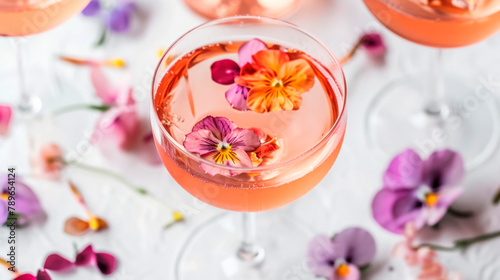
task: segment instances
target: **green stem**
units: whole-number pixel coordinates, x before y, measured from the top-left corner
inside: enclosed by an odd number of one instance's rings
[[[493,199],[493,204],[495,205],[499,203],[500,201],[500,188],[495,195]]]
[[[53,113],[54,115],[58,115],[77,110],[87,109],[100,111],[104,112],[111,108],[110,106],[106,105],[102,105],[82,104],[77,104],[75,105],[71,105],[54,110]]]
[[[69,165],[71,165],[85,170],[102,174],[111,177],[124,184],[130,188],[134,191],[144,195],[148,192],[144,189],[139,187],[131,183],[120,175],[114,172],[96,167],[91,166],[75,162],[67,162],[64,164]]]
[[[458,218],[470,218],[474,216],[474,213],[471,211],[461,211],[450,207],[449,209],[448,207],[447,213]]]
[[[490,233],[471,238],[465,239],[456,240],[453,246],[451,247],[447,247],[433,244],[425,243],[418,246],[415,248],[417,249],[425,247],[428,247],[434,250],[441,251],[452,251],[460,249],[465,249],[474,244],[490,240],[495,238],[500,237],[500,231]]]

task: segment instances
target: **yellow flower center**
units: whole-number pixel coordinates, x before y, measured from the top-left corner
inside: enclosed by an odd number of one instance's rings
[[[98,230],[100,229],[100,225],[98,219],[96,218],[91,218],[89,221],[89,227],[94,230]]]
[[[272,81],[271,86],[274,87],[283,87],[283,81],[281,79],[275,78]]]
[[[218,144],[217,149],[219,152],[213,159],[216,163],[223,164],[230,160],[234,163],[238,160],[235,152],[231,150],[231,145],[223,142]]]
[[[9,196],[7,193],[2,193],[0,197],[2,200],[7,201]]]
[[[349,273],[349,268],[346,264],[342,264],[339,266],[338,267],[336,271],[337,275],[341,276],[342,277],[347,276]]]
[[[429,206],[434,206],[439,200],[439,198],[437,194],[433,193],[429,193],[425,195],[425,201],[428,207]]]

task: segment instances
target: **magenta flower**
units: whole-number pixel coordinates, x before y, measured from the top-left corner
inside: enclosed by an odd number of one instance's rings
[[[10,106],[6,105],[1,105],[0,103],[0,136],[4,136],[7,134],[10,124],[12,116],[12,109]]]
[[[74,262],[72,262],[61,256],[57,254],[52,254],[47,257],[44,265],[44,269],[60,272],[65,271],[72,268],[82,266],[93,266],[97,267],[100,272],[104,275],[109,275],[113,273],[116,269],[117,265],[117,261],[115,257],[109,253],[95,252],[90,244],[84,250],[77,254],[76,258]]]
[[[191,133],[187,134],[183,144],[186,149],[190,152],[198,155],[207,160],[220,164],[230,166],[252,167],[252,162],[247,152],[253,152],[259,147],[261,143],[258,136],[252,130],[239,128],[231,121],[228,118],[207,116],[194,126]],[[234,172],[230,172],[204,164],[201,164],[202,169],[210,175],[221,174],[228,176],[236,175]]]
[[[247,104],[247,100],[249,89],[245,87],[235,84],[235,78],[240,75],[241,69],[248,63],[252,63],[252,55],[261,50],[266,50],[268,49],[265,43],[257,39],[253,39],[240,46],[238,53],[238,63],[232,60],[228,59],[217,61],[211,65],[212,79],[219,84],[228,85],[233,85],[225,92],[226,99],[233,108],[243,111],[248,110]]]
[[[14,280],[51,280],[51,278],[49,274],[48,274],[46,270],[38,270],[37,275],[35,276],[31,274],[24,274],[20,275],[13,279]]]
[[[28,224],[35,219],[43,215],[43,210],[39,201],[35,193],[24,183],[17,177],[14,184],[15,189],[14,193],[15,201],[15,213],[19,215],[16,222],[17,226],[23,226]],[[0,224],[5,223],[9,215],[8,210],[8,204],[10,192],[9,189],[10,186],[7,173],[0,176],[1,197],[0,202]]]
[[[373,216],[382,227],[396,234],[402,234],[407,223],[412,222],[417,230],[426,225],[432,226],[438,223],[446,213],[450,205],[462,194],[462,190],[459,186],[464,176],[464,165],[461,156],[457,153],[447,149],[433,152],[427,160],[423,161],[413,149],[407,149],[395,157],[390,164],[383,177],[383,188],[375,196],[372,205]]]
[[[361,45],[368,53],[368,54],[374,58],[383,58],[387,52],[387,48],[382,37],[379,33],[367,33],[362,36],[361,41]]]
[[[359,280],[361,273],[360,269],[367,266],[373,259],[375,255],[376,249],[375,241],[370,233],[363,229],[356,227],[352,227],[344,230],[331,238],[325,235],[318,236],[309,243],[308,248],[307,262],[310,269],[317,277],[324,277],[329,280]]]

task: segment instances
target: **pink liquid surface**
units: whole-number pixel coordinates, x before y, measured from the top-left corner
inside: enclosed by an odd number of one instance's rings
[[[263,164],[270,165],[290,161],[306,152],[322,140],[325,135],[339,119],[339,105],[336,97],[339,92],[339,88],[329,72],[320,64],[305,54],[291,50],[293,57],[306,59],[315,71],[316,77],[314,87],[303,95],[303,103],[299,110],[274,112],[261,114],[251,111],[240,111],[233,109],[225,99],[225,92],[230,86],[216,84],[211,78],[210,67],[213,62],[223,59],[237,60],[236,51],[242,43],[227,43],[203,47],[187,55],[173,65],[161,81],[154,100],[155,109],[166,130],[181,146],[186,135],[196,123],[208,115],[225,117],[235,122],[238,127],[247,128],[254,127],[262,129],[273,138],[277,138],[280,148]],[[345,119],[343,119],[337,134],[324,146],[302,160],[281,168],[256,174],[245,174],[229,177],[219,175],[213,176],[206,174],[199,167],[199,162],[184,159],[167,141],[161,141],[157,146],[165,166],[180,185],[193,195],[208,203],[221,208],[238,211],[260,211],[275,208],[289,203],[305,194],[323,178],[332,165],[339,152],[345,129]],[[188,97],[188,92],[192,92],[192,103]]]
[[[0,0],[0,36],[26,36],[46,31],[55,27],[66,21],[76,14],[82,11],[91,0]]]

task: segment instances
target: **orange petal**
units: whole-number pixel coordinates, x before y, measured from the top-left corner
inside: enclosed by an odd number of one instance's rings
[[[279,73],[282,65],[290,61],[288,54],[280,50],[261,50],[252,56],[255,63],[261,67],[274,71],[275,75]]]
[[[71,217],[66,221],[64,226],[64,230],[67,234],[75,236],[80,236],[84,235],[89,232],[90,227],[88,222],[75,217]]]
[[[264,68],[261,68],[256,71],[251,71],[241,72],[241,75],[235,78],[235,82],[239,85],[245,87],[251,88],[261,86],[271,86],[271,81],[274,79],[275,75],[273,72]],[[251,68],[250,66],[246,68]]]
[[[96,217],[89,221],[89,226],[92,230],[99,231],[107,228],[108,227],[107,222],[100,218]]]
[[[315,77],[314,73],[312,69],[307,62],[303,59],[298,59],[285,63],[281,68],[278,77],[283,81],[284,86],[292,87],[301,93],[309,91],[313,86]]]
[[[252,110],[256,112],[261,113],[276,111],[289,110],[298,110],[302,102],[301,93],[293,88],[289,87],[279,88],[263,86],[252,88],[248,94],[247,102],[247,106]]]
[[[276,138],[273,139],[261,145],[255,152],[257,158],[261,159],[266,156],[270,154],[279,149],[279,144],[278,146]]]

